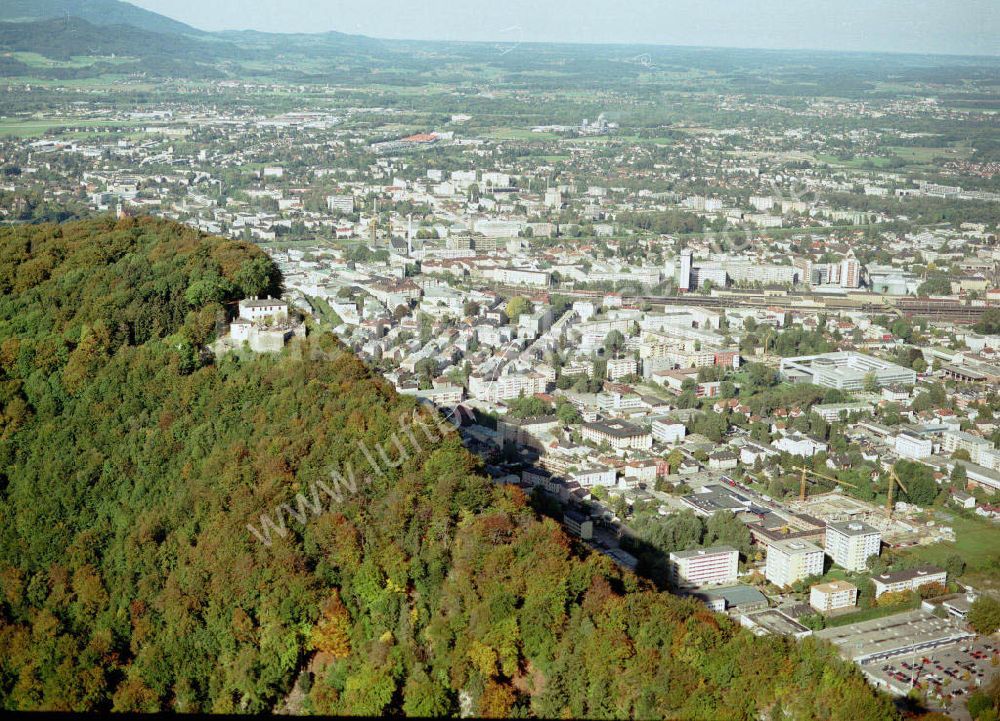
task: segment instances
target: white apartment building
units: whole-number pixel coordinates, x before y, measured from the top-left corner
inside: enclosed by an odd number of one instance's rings
[[[857,403],[846,403],[824,404],[814,405],[809,411],[815,413],[828,422],[834,422],[838,420],[843,416],[849,416],[856,413],[867,414],[871,414],[873,409],[872,405],[868,403],[859,402]]]
[[[610,380],[615,380],[632,375],[638,374],[638,364],[634,358],[625,358],[623,359],[609,359],[606,364],[607,376]]]
[[[925,565],[910,569],[873,576],[872,580],[875,587],[875,594],[877,598],[888,592],[900,592],[916,590],[922,586],[930,584],[936,584],[945,585],[947,581],[947,572],[940,568],[929,565]]]
[[[812,575],[823,575],[824,553],[820,547],[807,541],[793,539],[773,541],[767,544],[767,552],[765,574],[766,579],[779,587],[789,586],[800,580]]]
[[[597,466],[577,471],[571,475],[571,479],[577,482],[584,487],[592,487],[596,486],[613,487],[617,485],[617,474],[616,469],[602,466]]]
[[[810,436],[797,432],[792,432],[787,434],[772,444],[774,448],[784,451],[792,455],[796,455],[806,457],[811,457],[819,452],[826,451],[828,447],[826,443],[818,440]]]
[[[738,550],[728,546],[718,546],[709,548],[695,549],[689,551],[673,552],[669,555],[671,581],[675,587],[688,587],[712,584],[731,584],[737,582],[738,570]]]
[[[1000,470],[1000,450],[995,449],[989,440],[963,431],[946,431],[942,438],[942,449],[948,453],[953,453],[957,450],[964,449],[969,453],[971,462],[991,470]]]
[[[897,453],[902,457],[914,459],[925,458],[931,456],[933,452],[933,444],[931,438],[906,430],[902,430],[895,438],[895,442],[894,446]]]
[[[836,564],[849,571],[863,571],[867,568],[866,563],[868,558],[873,555],[879,555],[881,546],[881,536],[879,531],[870,525],[857,521],[848,521],[836,523],[828,523],[825,535],[825,551],[833,560]]]
[[[657,420],[652,423],[652,435],[654,440],[660,443],[669,444],[680,442],[686,436],[686,428],[684,424],[673,421],[669,421]]]
[[[826,613],[838,609],[856,606],[858,591],[856,586],[845,581],[836,580],[826,583],[814,585],[810,590],[810,606],[821,613]]]
[[[345,194],[334,194],[326,197],[326,204],[329,211],[337,211],[345,213],[352,213],[354,210],[354,199],[353,195]]]
[[[491,274],[493,279],[497,282],[503,284],[544,286],[548,286],[550,281],[550,274],[545,271],[540,271],[527,269],[505,268],[496,268]]]
[[[584,439],[599,445],[607,443],[612,448],[617,450],[632,449],[647,450],[652,447],[652,437],[651,432],[633,424],[619,420],[610,420],[582,424],[581,434]]]
[[[503,376],[495,380],[486,380],[473,374],[469,379],[469,392],[471,396],[485,400],[493,401],[514,399],[522,395],[527,396],[545,392],[546,388],[546,381],[544,376],[538,373],[529,372],[524,374],[514,373]]]

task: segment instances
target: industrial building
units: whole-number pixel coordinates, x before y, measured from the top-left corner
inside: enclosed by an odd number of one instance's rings
[[[974,633],[965,629],[952,618],[939,618],[925,610],[919,609],[898,614],[827,629],[816,632],[815,637],[829,641],[837,646],[842,656],[859,664],[937,648],[974,637]]]

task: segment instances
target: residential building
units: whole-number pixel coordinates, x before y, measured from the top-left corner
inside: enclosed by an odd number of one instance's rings
[[[616,450],[629,449],[649,449],[652,445],[652,436],[651,432],[633,424],[619,420],[609,420],[582,424],[581,434],[584,439],[599,445],[606,443]]]
[[[826,554],[830,556],[836,564],[849,571],[864,571],[867,567],[867,560],[871,555],[879,556],[881,545],[881,536],[879,531],[873,527],[865,523],[857,521],[847,521],[836,523],[828,523],[826,528],[825,547]]]
[[[346,194],[334,194],[326,197],[327,210],[341,212],[346,214],[353,213],[355,208],[354,203],[354,196]]]
[[[581,470],[571,474],[571,480],[578,482],[583,487],[603,486],[604,487],[614,487],[617,483],[617,473],[615,469],[603,466],[596,466]]]
[[[581,513],[573,510],[568,510],[563,515],[563,523],[568,531],[575,536],[587,540],[593,538],[593,522]]]
[[[933,452],[933,443],[930,437],[926,436],[907,430],[902,430],[895,438],[895,442],[894,446],[897,453],[901,456],[907,458],[916,459],[929,457]]]
[[[669,556],[671,581],[675,587],[694,587],[713,584],[732,584],[737,581],[739,552],[730,546],[717,546],[708,548],[695,549],[688,551],[672,552]]]
[[[625,377],[637,374],[638,368],[637,361],[633,358],[625,358],[623,359],[609,359],[606,364],[607,376],[610,380],[616,380]]]
[[[847,418],[854,414],[863,414],[870,415],[873,409],[872,405],[868,403],[833,403],[831,404],[818,404],[811,407],[810,412],[815,413],[828,422],[834,422],[842,418]]]
[[[821,613],[827,613],[838,609],[852,607],[856,605],[858,593],[857,587],[852,584],[842,580],[835,580],[830,582],[814,585],[810,590],[810,606]]]
[[[285,301],[268,296],[264,299],[256,298],[242,299],[239,303],[239,317],[251,322],[260,322],[266,319],[272,319],[276,321],[283,321],[288,319],[288,305]]]
[[[806,457],[811,457],[817,453],[827,450],[828,447],[826,443],[808,435],[797,432],[792,432],[787,434],[772,444],[774,448],[795,455]]]
[[[824,552],[820,547],[807,541],[793,539],[776,541],[767,544],[767,552],[765,574],[766,579],[779,587],[789,586],[809,576],[822,575],[824,564]]]
[[[947,579],[947,574],[945,570],[931,565],[924,565],[896,572],[882,574],[872,577],[872,581],[875,587],[875,594],[876,598],[890,592],[898,592],[913,591],[925,585],[934,584],[946,585]]]
[[[652,435],[654,440],[660,443],[671,444],[681,441],[686,436],[686,427],[683,423],[667,420],[658,420],[652,422]]]

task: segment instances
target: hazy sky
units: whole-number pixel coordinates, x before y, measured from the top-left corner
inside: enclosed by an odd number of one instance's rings
[[[655,44],[973,54],[1000,55],[1000,0],[195,0],[132,0],[135,4],[206,30],[249,29],[278,32],[321,32],[331,30],[387,38],[520,42],[537,41]]]

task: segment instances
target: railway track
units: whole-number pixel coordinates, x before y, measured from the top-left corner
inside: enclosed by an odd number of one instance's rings
[[[975,323],[992,305],[967,305],[960,302],[943,300],[910,298],[886,299],[881,296],[874,297],[868,302],[856,295],[844,298],[803,293],[785,296],[764,296],[749,293],[741,296],[705,296],[694,294],[682,296],[657,296],[637,294],[625,294],[621,297],[625,303],[647,303],[666,307],[671,306],[697,305],[712,308],[777,308],[788,311],[826,311],[831,312],[858,311],[875,315],[885,314],[969,324]],[[601,298],[609,293],[602,291],[578,290],[556,291],[547,292],[578,298]],[[522,294],[538,293],[544,289],[499,285],[493,288],[500,293]]]

